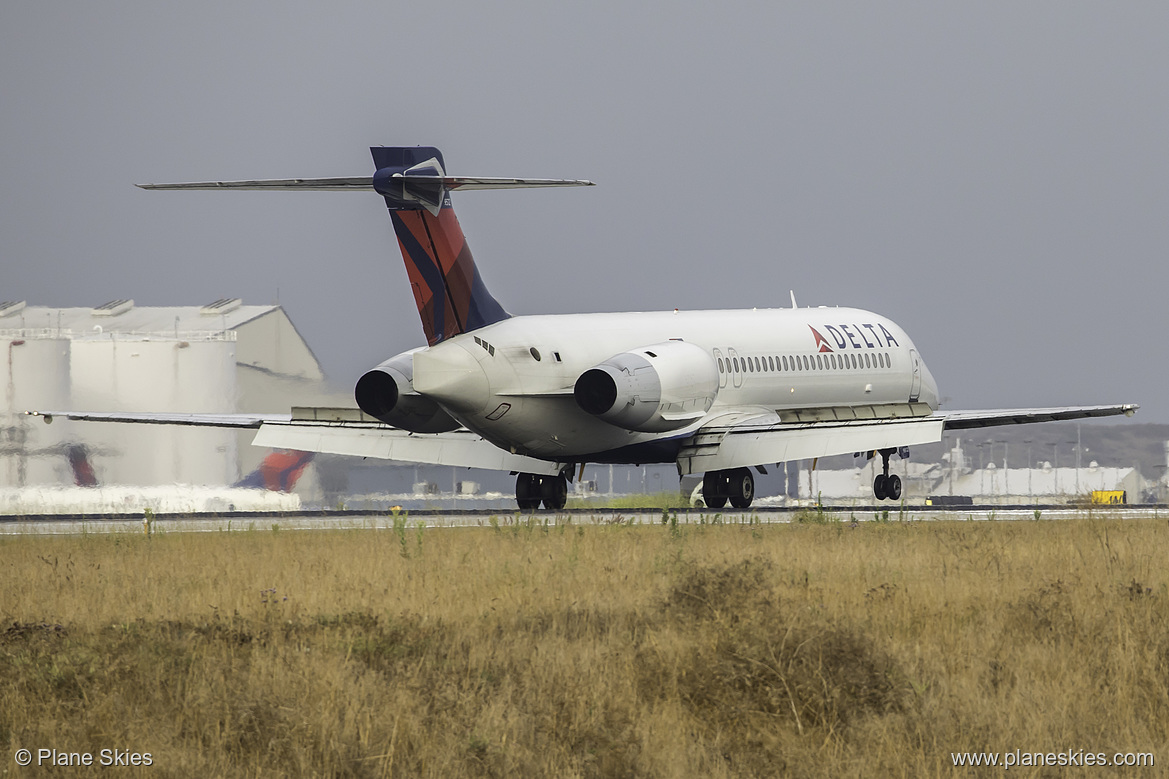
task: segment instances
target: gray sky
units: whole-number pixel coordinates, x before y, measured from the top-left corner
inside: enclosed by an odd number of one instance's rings
[[[455,194],[454,204],[481,271],[496,297],[513,313],[787,306],[793,287],[801,305],[853,305],[889,315],[914,337],[952,409],[1140,401],[1142,422],[1169,422],[1165,347],[1169,285],[1169,4],[1148,2],[741,4],[731,10],[708,2],[594,3],[572,11],[551,3],[303,3],[9,2],[0,11],[0,299],[54,306],[89,306],[128,296],[143,305],[201,304],[222,297],[282,303],[337,385],[351,385],[365,368],[424,341],[384,203],[375,194],[144,192],[135,182],[369,174],[369,145],[429,144],[441,148],[454,175],[591,178],[596,189]]]

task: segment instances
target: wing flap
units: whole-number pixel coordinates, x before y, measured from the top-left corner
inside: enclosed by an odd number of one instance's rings
[[[554,475],[560,472],[563,465],[511,453],[466,430],[435,434],[416,434],[386,426],[284,422],[262,424],[252,443],[257,446],[289,449],[417,463]]]
[[[909,420],[901,419],[853,422],[763,426],[751,424],[722,428],[703,428],[679,454],[678,465],[683,475],[771,463],[847,454],[863,451],[933,443],[942,439],[943,419],[929,417]]]

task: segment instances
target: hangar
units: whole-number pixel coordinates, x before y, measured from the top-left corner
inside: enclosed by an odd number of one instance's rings
[[[76,481],[67,453],[83,444],[99,483],[145,485],[192,484],[231,485],[264,455],[247,445],[252,434],[216,429],[145,425],[96,425],[57,420],[51,426],[22,414],[29,409],[65,409],[103,411],[287,412],[294,401],[336,405],[339,399],[329,393],[320,363],[280,305],[246,305],[238,298],[224,298],[202,306],[137,306],[132,299],[110,301],[92,308],[58,308],[28,305],[25,301],[0,303],[0,386],[5,394],[0,427],[0,486],[67,485]]]

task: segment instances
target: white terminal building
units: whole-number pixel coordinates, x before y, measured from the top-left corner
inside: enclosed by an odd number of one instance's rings
[[[959,439],[938,464],[892,458],[890,471],[899,475],[903,485],[903,497],[908,503],[917,505],[957,496],[969,497],[977,504],[1019,505],[1078,502],[1086,499],[1094,492],[1124,491],[1129,503],[1144,502],[1150,495],[1160,502],[1166,495],[1167,482],[1147,480],[1136,467],[1105,467],[1094,461],[1075,466],[1053,466],[1051,462],[1042,462],[1031,468],[1004,467],[992,462],[974,468]],[[801,502],[864,506],[873,505],[872,482],[881,469],[877,457],[858,468],[813,470],[805,468],[800,474],[798,496]],[[1169,443],[1166,443],[1166,456],[1169,461]]]
[[[135,305],[133,300],[116,300],[91,308],[49,308],[18,302],[0,303],[0,385],[4,392],[0,418],[0,487],[23,488],[38,485],[73,485],[74,475],[67,452],[83,443],[98,484],[161,485],[230,485],[258,463],[265,453],[248,446],[253,433],[211,428],[74,422],[58,418],[51,425],[23,413],[30,410],[189,412],[287,412],[292,404],[338,403],[328,392],[319,362],[280,305],[243,305],[240,299],[222,299],[203,306],[156,307]]]

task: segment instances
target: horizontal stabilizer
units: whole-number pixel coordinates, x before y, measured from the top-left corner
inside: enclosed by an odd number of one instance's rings
[[[372,147],[377,172],[372,176],[244,180],[138,184],[140,188],[151,190],[256,190],[373,191],[383,196],[392,210],[425,209],[436,215],[446,201],[447,194],[454,190],[473,190],[576,186],[593,186],[591,181],[577,180],[449,176],[444,169],[441,152],[432,147]]]
[[[217,190],[224,189],[247,190],[361,191],[374,189],[373,176],[356,176],[351,177],[274,179],[137,184],[139,188],[150,190]],[[475,177],[399,174],[394,177],[424,185],[444,187],[448,190],[477,190],[531,188],[571,186],[594,186],[593,182],[586,180]]]
[[[352,177],[245,180],[137,184],[139,188],[150,190],[211,190],[224,189],[247,190],[302,190],[325,191],[355,191],[372,190],[373,184],[371,175]]]

